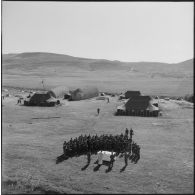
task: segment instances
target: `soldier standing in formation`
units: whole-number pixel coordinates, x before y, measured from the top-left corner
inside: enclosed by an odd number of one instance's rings
[[[113,153],[113,151],[110,157],[110,164],[109,168],[112,169],[115,159],[115,157]]]
[[[131,127],[130,134],[130,138],[132,141],[132,135],[134,135],[132,128]]]
[[[133,130],[131,128],[130,132],[126,127],[125,134],[121,133],[121,135],[108,135],[102,134],[104,135],[97,136],[97,134],[92,136],[90,135],[84,135],[83,137],[82,133],[78,138],[72,139],[71,137],[70,141],[66,142],[66,140],[63,144],[63,150],[64,156],[70,157],[83,155],[87,155],[87,158],[88,164],[90,163],[92,154],[97,154],[98,151],[102,150],[111,151],[112,155],[110,156],[111,160],[111,165],[110,165],[112,168],[114,161],[114,157],[120,155],[120,154],[124,154],[124,159],[126,167],[128,164],[128,156],[131,161],[136,163],[140,158],[140,146],[133,142],[132,141]],[[113,156],[113,151],[117,153]],[[130,133],[130,138],[129,136]]]
[[[128,155],[125,151],[124,160],[125,158],[125,166],[129,165],[128,164]]]

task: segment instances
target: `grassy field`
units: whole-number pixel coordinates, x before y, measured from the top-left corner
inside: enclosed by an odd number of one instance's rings
[[[193,166],[194,153],[193,138],[194,133],[193,124],[193,106],[188,107],[169,101],[161,102],[162,116],[158,118],[131,117],[125,116],[113,116],[117,106],[121,104],[116,97],[110,97],[110,104],[103,100],[97,100],[93,99],[74,102],[64,101],[62,106],[46,108],[47,107],[28,107],[16,105],[17,98],[13,96],[3,99],[2,105],[2,193],[74,193],[158,193],[193,193],[194,185]],[[98,171],[94,171],[96,156],[92,156],[92,162],[86,170],[80,170],[87,164],[87,157],[83,156],[76,158],[69,159],[58,164],[55,163],[56,157],[62,154],[62,146],[64,141],[78,136],[81,134],[121,134],[127,128],[133,128],[135,134],[133,140],[141,146],[141,158],[137,164],[130,163],[122,173],[120,170],[124,165],[124,159],[120,158],[117,159],[111,172],[106,173],[107,166],[102,166]],[[100,110],[100,115],[96,116],[96,111],[99,106]],[[45,119],[49,117],[60,117],[58,118]],[[34,118],[43,118],[41,119],[32,119]]]
[[[193,193],[194,185],[193,166],[194,152],[193,106],[186,103],[180,105],[176,102],[170,101],[160,102],[160,107],[163,115],[158,118],[151,118],[123,116],[114,116],[117,106],[121,104],[116,97],[110,97],[110,104],[106,101],[93,99],[74,102],[64,101],[62,106],[45,108],[41,107],[28,107],[17,105],[17,97],[13,96],[22,92],[8,87],[11,97],[6,97],[2,102],[2,193],[47,193],[153,193]],[[97,86],[101,92],[109,92],[120,93],[129,90],[139,90],[143,94],[148,95],[171,96],[183,96],[193,93],[193,59],[176,64],[170,64],[154,62],[124,62],[104,60],[80,58],[64,55],[37,52],[33,53],[9,54],[2,56],[2,86],[43,89],[41,81],[44,80],[45,90],[61,85],[71,88],[75,88],[86,85]],[[141,158],[137,164],[130,163],[123,172],[119,171],[124,165],[124,159],[120,158],[117,159],[111,172],[106,173],[107,167],[103,165],[98,171],[94,171],[97,156],[92,156],[92,161],[88,168],[82,171],[87,162],[87,156],[76,157],[56,164],[56,158],[63,153],[62,147],[63,142],[83,134],[121,134],[127,128],[133,128],[135,134],[133,138],[135,142],[141,146]],[[101,110],[99,116],[95,115],[98,106]]]
[[[42,79],[44,79],[45,87],[46,89],[50,89],[57,86],[62,85],[70,88],[74,88],[85,85],[90,85],[97,86],[100,91],[115,92],[124,92],[127,90],[139,90],[142,94],[156,95],[179,96],[183,96],[187,94],[193,94],[193,78],[165,78],[161,77],[151,78],[144,75],[137,74],[120,71],[120,72],[115,71],[109,72],[83,72],[67,73],[67,75],[62,76],[58,75],[50,76],[22,75],[23,74],[13,75],[6,75],[8,74],[3,75],[3,85],[8,86],[20,87],[33,88],[37,88],[42,89],[43,87],[41,83]]]

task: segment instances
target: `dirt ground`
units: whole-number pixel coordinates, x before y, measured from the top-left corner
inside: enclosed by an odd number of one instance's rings
[[[151,193],[193,193],[194,185],[193,166],[194,153],[193,138],[194,131],[193,124],[193,105],[184,102],[183,104],[172,101],[160,101],[160,107],[162,110],[162,116],[156,118],[121,116],[115,116],[116,107],[121,104],[117,97],[110,97],[110,103],[104,100],[98,100],[94,99],[70,102],[64,100],[62,106],[54,107],[26,107],[21,105],[17,105],[17,97],[11,96],[2,100],[2,194],[11,193],[75,193],[142,193],[146,194]],[[134,129],[134,135],[133,139],[141,148],[141,158],[137,164],[130,163],[123,172],[120,171],[124,164],[124,158],[117,158],[111,172],[106,172],[107,166],[101,166],[98,171],[94,171],[97,156],[93,155],[91,163],[84,171],[80,170],[87,164],[87,157],[83,156],[69,159],[56,165],[56,157],[62,154],[62,148],[63,142],[76,137],[82,134],[120,134],[124,132],[126,127]],[[100,107],[100,116],[97,115],[97,108]]]

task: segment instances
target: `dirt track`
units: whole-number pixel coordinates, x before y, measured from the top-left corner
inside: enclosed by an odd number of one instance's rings
[[[119,102],[116,97],[110,98],[110,104],[106,101],[93,99],[74,102],[64,102],[64,106],[47,108],[41,107],[28,107],[16,105],[17,97],[8,97],[3,100],[2,114],[2,147],[3,151],[2,156],[2,169],[3,193],[31,193],[35,192],[42,193],[56,192],[63,193],[193,193],[193,109],[183,107],[177,104],[171,107],[165,105],[172,104],[168,101],[160,105],[163,110],[163,116],[159,118],[129,117],[113,115]],[[141,158],[137,165],[130,163],[123,173],[119,171],[124,165],[124,160],[119,158],[117,159],[111,172],[106,173],[107,166],[102,166],[99,171],[94,171],[96,156],[92,156],[92,162],[86,170],[80,170],[87,164],[87,158],[83,156],[76,158],[69,159],[59,164],[55,164],[56,157],[62,154],[62,145],[64,140],[68,140],[81,134],[119,134],[124,131],[126,127],[135,129],[134,141],[141,146]],[[101,110],[99,116],[96,115],[96,110],[99,106]],[[45,119],[50,117],[57,117],[59,118]]]

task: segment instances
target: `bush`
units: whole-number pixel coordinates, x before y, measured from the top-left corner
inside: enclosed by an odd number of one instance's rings
[[[185,95],[184,99],[187,101],[194,103],[194,96],[195,95],[191,94],[192,95],[188,94],[186,95]]]

